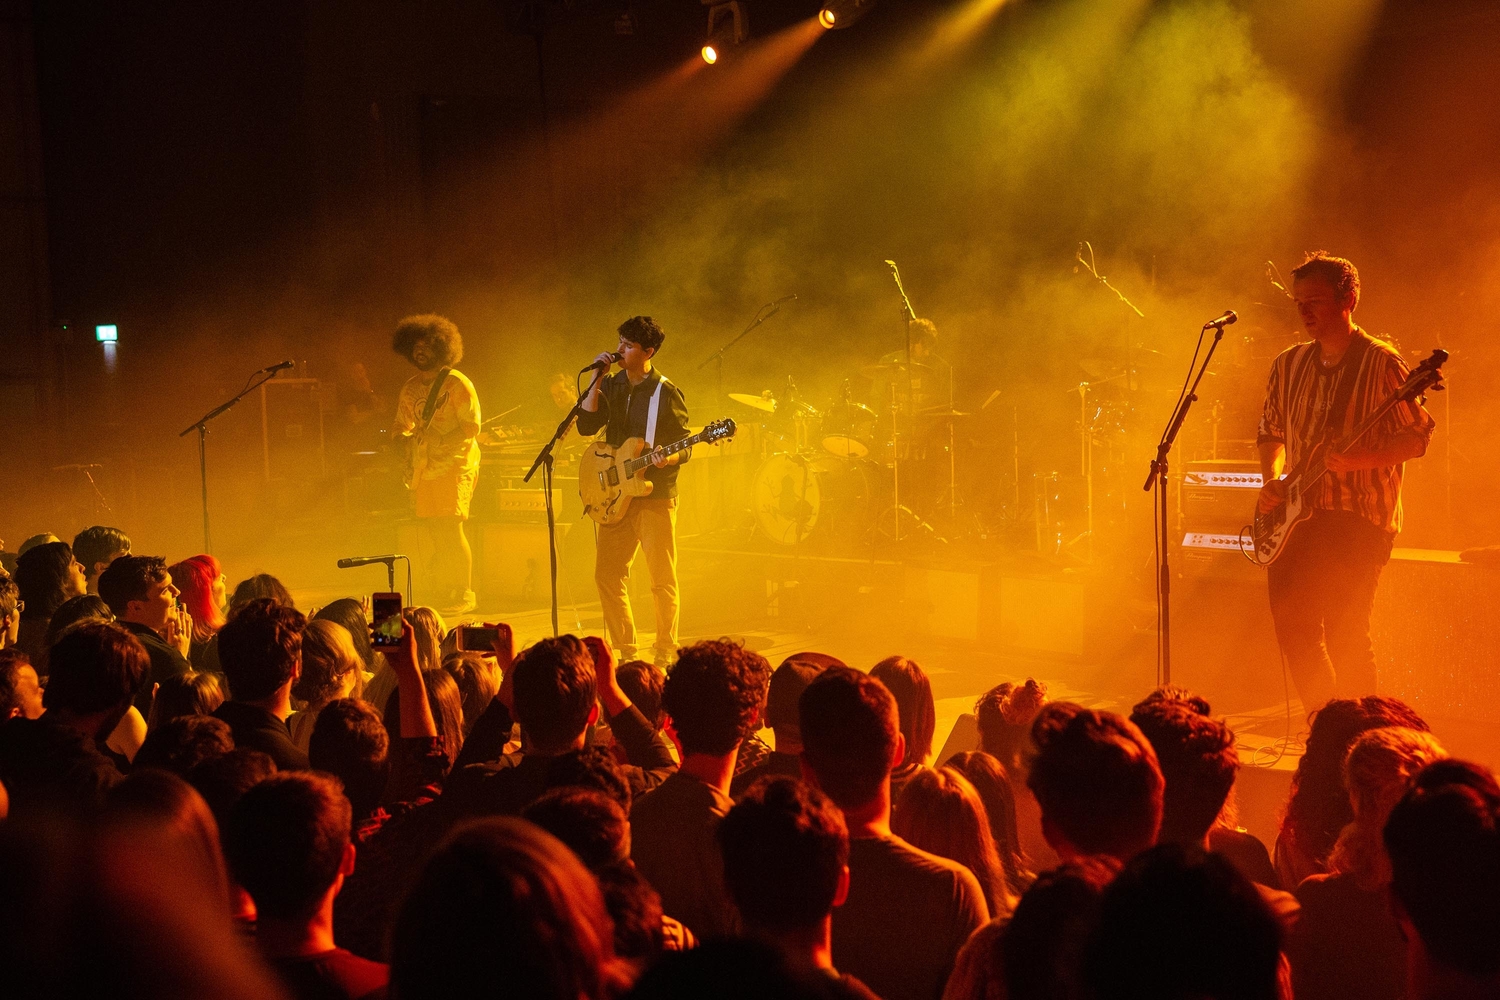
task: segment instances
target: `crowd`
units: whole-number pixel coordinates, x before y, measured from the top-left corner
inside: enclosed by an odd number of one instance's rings
[[[1449,757],[1421,717],[1394,698],[1333,699],[1316,712],[1271,849],[1236,825],[1236,738],[1202,698],[1176,687],[1149,692],[1128,716],[1049,699],[1044,683],[1002,684],[985,693],[935,754],[932,686],[919,663],[894,656],[863,672],[820,652],[797,653],[776,667],[735,641],[706,641],[682,648],[668,673],[644,661],[619,662],[601,639],[566,635],[515,651],[503,636],[487,654],[459,650],[439,614],[407,608],[399,645],[372,647],[365,606],[351,597],[304,615],[276,578],[255,575],[230,591],[215,559],[136,556],[120,530],[90,527],[70,544],[47,535],[28,540],[0,584],[0,960],[7,996],[523,998],[789,997],[979,1000],[994,998],[1461,998],[1500,995],[1500,788],[1487,768]]]

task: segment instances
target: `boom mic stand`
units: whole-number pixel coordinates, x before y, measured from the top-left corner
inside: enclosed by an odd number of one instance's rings
[[[1159,657],[1162,672],[1161,686],[1171,684],[1170,663],[1171,655],[1169,537],[1169,454],[1193,404],[1198,400],[1197,389],[1224,334],[1224,323],[1214,321],[1203,328],[1214,327],[1214,337],[1187,391],[1180,399],[1159,444],[1143,489],[1148,492],[1156,490],[1154,501],[1159,519],[1156,547],[1158,570],[1157,588],[1158,596],[1158,635]]]
[[[248,394],[274,378],[281,366],[276,366],[271,369],[262,369],[251,375],[251,382],[243,390],[227,401],[209,411],[192,424],[179,433],[180,438],[197,429],[200,461],[200,480],[202,504],[204,547],[205,553],[212,554],[208,500],[206,462],[206,439],[209,421],[229,410]],[[256,375],[264,375],[259,381],[254,381]]]
[[[550,606],[553,638],[559,636],[558,611],[558,563],[553,486],[554,447],[564,437],[582,410],[581,404],[603,378],[606,368],[596,368],[590,386],[580,394],[574,405],[559,424],[553,435],[540,451],[529,470],[523,478],[523,482],[529,482],[538,469],[542,468],[542,484],[548,529],[550,573]]]

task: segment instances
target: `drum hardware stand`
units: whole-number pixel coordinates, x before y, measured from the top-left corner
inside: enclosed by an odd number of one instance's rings
[[[906,293],[896,263],[886,259],[902,301],[903,328],[905,351],[905,376],[907,385],[906,396],[909,406],[912,400],[911,370],[912,362],[911,339],[911,324],[917,317]],[[896,510],[895,532],[894,541],[899,544],[901,539],[900,524],[900,471],[899,418],[895,398],[895,380],[891,382],[892,404],[892,431],[893,453],[892,457],[893,479],[893,504]]]
[[[1198,400],[1197,389],[1224,334],[1224,325],[1208,324],[1214,328],[1214,337],[1185,394],[1181,397],[1160,441],[1143,490],[1149,492],[1156,489],[1155,504],[1160,523],[1157,530],[1158,592],[1158,639],[1162,686],[1171,685],[1170,581],[1169,556],[1170,549],[1168,492],[1169,482],[1169,454],[1193,404]]]

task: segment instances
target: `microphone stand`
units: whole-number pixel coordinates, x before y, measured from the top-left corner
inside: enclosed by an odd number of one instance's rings
[[[1158,633],[1159,655],[1162,672],[1161,686],[1170,685],[1171,633],[1170,619],[1169,518],[1169,454],[1193,404],[1198,400],[1197,389],[1224,334],[1224,324],[1214,324],[1214,337],[1200,365],[1188,391],[1179,401],[1166,430],[1158,445],[1156,457],[1151,462],[1148,477],[1143,487],[1144,491],[1156,490],[1154,500],[1159,518],[1157,550],[1158,572]]]
[[[554,638],[559,635],[558,614],[558,557],[553,489],[554,447],[567,433],[582,410],[582,403],[604,377],[605,368],[596,368],[590,385],[579,396],[574,405],[559,424],[553,435],[543,447],[522,481],[529,482],[538,469],[542,469],[542,486],[548,526],[550,573],[550,604],[552,633]]]
[[[200,463],[200,479],[203,521],[204,549],[206,554],[212,554],[208,500],[206,462],[206,438],[208,431],[208,422],[232,408],[244,397],[276,376],[276,371],[267,371],[263,369],[251,376],[252,383],[229,400],[209,411],[192,424],[179,433],[180,438],[197,429]],[[254,381],[256,374],[265,376],[258,381]]]
[[[911,376],[912,357],[911,352],[911,324],[917,317],[906,293],[896,263],[886,260],[902,300],[905,354],[906,406],[913,407],[913,398]],[[901,537],[900,471],[899,422],[899,405],[894,398],[895,394],[893,381],[892,386],[892,459],[894,512],[895,516],[894,541],[899,544]]]

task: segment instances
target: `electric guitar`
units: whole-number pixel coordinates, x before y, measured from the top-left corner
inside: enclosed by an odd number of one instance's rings
[[[579,462],[579,491],[586,513],[600,525],[614,524],[623,518],[632,498],[650,495],[654,485],[643,475],[655,457],[667,457],[699,443],[714,443],[730,438],[737,431],[733,419],[725,418],[710,423],[699,433],[643,454],[644,438],[629,438],[617,448],[600,441],[590,443]]]
[[[1281,555],[1294,528],[1313,513],[1307,498],[1327,471],[1326,460],[1331,447],[1325,442],[1317,447],[1285,476],[1286,497],[1284,502],[1269,511],[1256,510],[1253,524],[1240,532],[1240,549],[1247,557],[1262,567],[1268,566]],[[1448,352],[1438,349],[1409,374],[1405,381],[1367,418],[1348,435],[1332,446],[1331,451],[1343,453],[1367,433],[1398,403],[1416,398],[1430,389],[1442,389],[1441,367],[1448,360]]]

